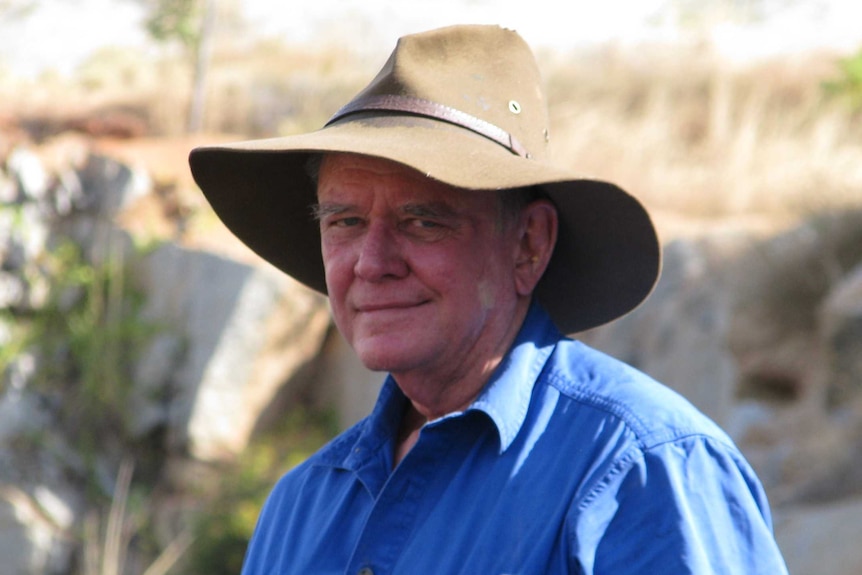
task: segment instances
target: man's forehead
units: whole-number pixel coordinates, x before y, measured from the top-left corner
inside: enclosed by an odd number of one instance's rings
[[[354,154],[331,154],[324,157],[318,181],[317,192],[318,199],[321,203],[364,202],[378,197],[386,199],[405,211],[454,212],[466,206],[477,204],[484,205],[485,201],[496,196],[491,192],[460,189],[430,178],[408,167],[385,159],[366,157]]]

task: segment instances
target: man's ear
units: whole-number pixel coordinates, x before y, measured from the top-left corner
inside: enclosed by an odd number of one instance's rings
[[[546,270],[557,239],[558,227],[558,215],[555,207],[549,200],[542,199],[531,202],[524,207],[520,215],[518,228],[519,238],[518,250],[515,261],[515,287],[519,296],[530,296]]]

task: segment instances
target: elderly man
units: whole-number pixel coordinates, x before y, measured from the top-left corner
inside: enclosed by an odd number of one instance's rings
[[[721,430],[678,395],[634,369],[561,335],[594,327],[627,313],[647,296],[659,275],[660,253],[653,225],[641,205],[616,185],[581,178],[548,162],[547,115],[533,54],[515,32],[491,26],[457,26],[402,38],[378,76],[316,133],[193,150],[191,161],[194,176],[221,219],[246,244],[287,274],[329,296],[336,324],[367,368],[389,372],[373,413],[281,479],[264,507],[246,557],[244,574],[634,574],[781,574],[787,571],[772,536],[770,514],[762,487],[739,451]]]

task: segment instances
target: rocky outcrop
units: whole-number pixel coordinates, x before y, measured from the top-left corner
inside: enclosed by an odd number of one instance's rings
[[[325,299],[277,272],[166,244],[141,259],[135,266],[147,298],[142,317],[165,326],[148,345],[136,367],[131,426],[143,436],[160,426],[169,429],[168,448],[175,452],[187,451],[192,457],[205,461],[232,459],[244,449],[259,418],[286,381],[306,364],[316,358],[331,323]]]
[[[5,365],[0,394],[0,573],[67,573],[83,551],[80,529],[94,510],[89,494],[95,489],[110,499],[116,488],[115,472],[124,458],[146,448],[139,470],[154,483],[179,492],[192,486],[176,485],[175,472],[196,464],[194,481],[201,481],[201,473],[218,474],[217,467],[200,466],[233,460],[246,446],[253,432],[270,417],[275,397],[308,395],[309,373],[318,372],[323,345],[332,348],[327,300],[270,269],[167,242],[142,251],[115,222],[119,213],[148,192],[146,176],[110,158],[91,153],[59,174],[47,172],[39,156],[21,147],[10,156],[0,177],[4,201],[0,216],[0,251],[2,255],[0,337],[11,347],[20,344],[22,324],[55,312],[74,317],[91,288],[76,286],[56,290],[53,261],[60,246],[74,245],[81,254],[65,272],[88,275],[105,265],[123,268],[113,285],[124,292],[112,305],[132,308],[140,295],[142,302],[125,328],[146,333],[122,352],[134,363],[126,366],[131,380],[127,392],[117,391],[127,385],[121,381],[100,381],[102,395],[117,393],[119,403],[98,399],[97,405],[114,409],[119,413],[96,412],[83,417],[104,419],[102,436],[80,444],[74,427],[77,396],[86,392],[75,379],[81,367],[67,363],[74,344],[62,336],[50,355],[32,341]],[[338,397],[337,377],[348,377],[347,372],[326,361],[334,381],[326,401]],[[175,498],[165,510],[152,510],[153,516],[177,514]],[[94,357],[96,363],[118,359]]]
[[[859,526],[862,515],[862,499],[857,498],[829,504],[801,506],[786,510],[779,515],[776,525],[776,535],[778,543],[782,550],[791,573],[797,575],[824,573],[844,575],[858,574],[862,565],[862,548],[858,543]]]
[[[716,268],[739,249],[734,238],[715,237],[697,240],[678,241],[665,246],[663,269],[660,281],[646,303],[627,316],[606,326],[578,335],[580,339],[642,370],[682,393],[718,422],[727,422],[734,404],[734,385],[739,376],[739,368],[727,344],[731,319],[731,299],[725,286],[716,281]]]
[[[829,372],[835,375],[828,381],[826,392],[829,406],[839,407],[853,401],[862,394],[862,265],[858,265],[828,296],[821,307],[819,320],[820,336],[825,344],[826,362]]]
[[[85,505],[83,493],[66,478],[68,468],[80,468],[80,458],[63,433],[53,428],[54,414],[60,406],[53,404],[51,396],[33,388],[32,381],[42,360],[32,346],[20,348],[15,358],[3,357],[6,364],[0,389],[0,547],[0,573],[62,573],[67,569],[75,547],[71,534]],[[43,262],[53,238],[53,224],[72,212],[85,199],[77,172],[71,168],[59,173],[48,173],[38,156],[24,148],[14,150],[6,159],[5,169],[0,174],[0,195],[2,199],[0,214],[0,305],[0,349],[14,349],[18,329],[16,318],[30,316],[48,303],[51,277]]]
[[[119,265],[129,273],[123,279],[130,301],[142,297],[129,325],[145,335],[134,342],[127,395],[114,404],[123,413],[69,414],[73,393],[81,393],[74,370],[53,370],[50,382],[38,379],[46,366],[64,366],[71,342],[59,343],[49,354],[34,345],[21,346],[6,364],[0,388],[0,573],[67,573],[81,556],[81,529],[93,514],[92,489],[110,497],[117,489],[116,471],[125,455],[140,454],[148,481],[173,491],[153,499],[153,514],[164,519],[163,543],[173,537],[184,502],[173,496],[240,454],[255,434],[274,425],[286,406],[300,402],[333,405],[344,428],[370,411],[383,376],[365,371],[332,325],[326,300],[266,266],[169,242],[142,251],[115,220],[130,205],[151,193],[149,177],[109,157],[89,152],[48,169],[44,159],[22,147],[7,155],[0,174],[0,351],[20,343],[18,326],[50,307],[71,316],[85,294],[73,286],[57,292],[52,282],[52,253],[66,240],[79,247],[87,266]],[[780,234],[765,236],[738,226],[721,226],[666,244],[664,276],[646,304],[622,320],[577,336],[640,368],[683,393],[729,431],[762,477],[774,507],[777,535],[792,572],[862,573],[862,560],[851,537],[862,528],[862,279],[862,213],[849,212],[818,215]],[[104,419],[107,430],[95,453],[81,442],[71,424],[86,416]]]

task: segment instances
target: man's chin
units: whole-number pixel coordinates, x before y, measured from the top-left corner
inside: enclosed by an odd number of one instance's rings
[[[375,354],[358,354],[361,362],[369,371],[386,372],[398,371],[401,366],[399,362],[395,359]]]
[[[375,342],[371,344],[367,342],[353,347],[363,366],[372,371],[389,372],[399,372],[409,370],[416,362],[411,351],[396,344],[401,342]]]

